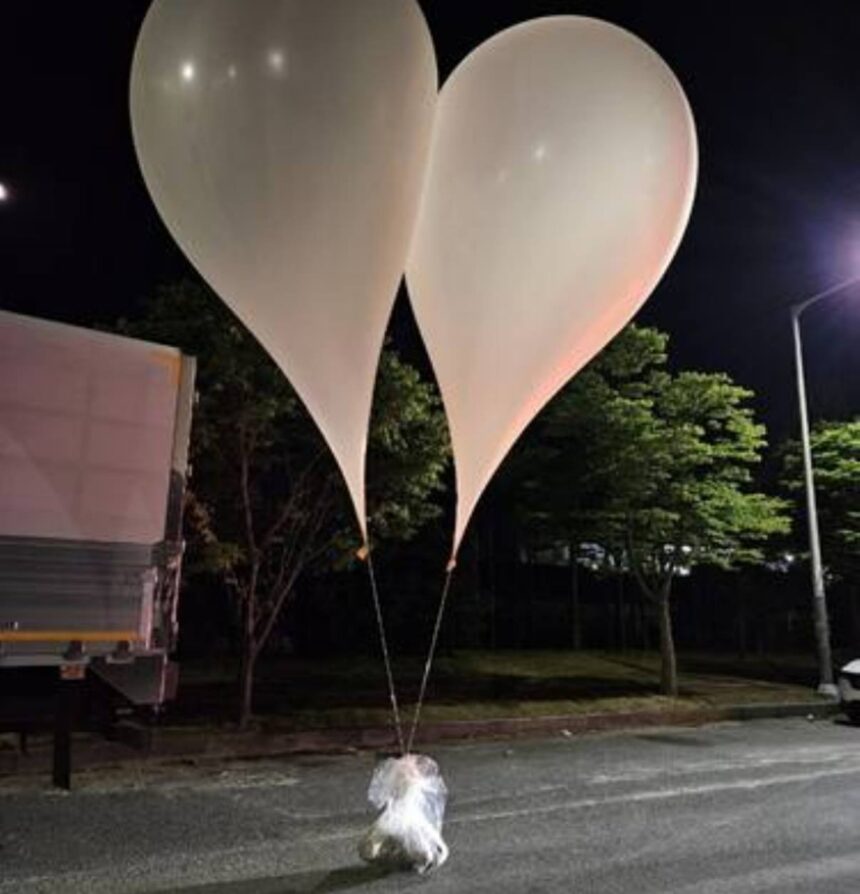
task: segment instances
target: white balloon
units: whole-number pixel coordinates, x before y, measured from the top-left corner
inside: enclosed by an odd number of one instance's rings
[[[527,22],[500,33],[472,52],[448,79],[439,96],[427,180],[407,266],[408,289],[444,398],[453,442],[458,496],[454,553],[481,492],[521,432],[555,392],[619,331],[654,289],[679,244],[691,209],[697,173],[697,146],[693,119],[682,89],[669,68],[652,49],[628,32],[602,21],[578,17],[553,17]]]
[[[365,540],[364,461],[372,393],[379,354],[414,223],[432,131],[437,81],[432,40],[415,0],[157,0],[145,18],[135,52],[131,80],[131,110],[134,140],[146,184],[168,229],[197,269],[259,340],[288,377],[328,441],[344,474]]]

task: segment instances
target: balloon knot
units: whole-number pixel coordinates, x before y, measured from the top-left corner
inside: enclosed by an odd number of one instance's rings
[[[457,564],[456,557],[451,557],[447,564],[445,571],[449,573],[453,571]]]
[[[361,561],[365,561],[369,554],[369,548],[367,544],[363,544],[356,552],[356,557]]]

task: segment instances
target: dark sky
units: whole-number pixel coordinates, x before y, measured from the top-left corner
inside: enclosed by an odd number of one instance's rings
[[[791,2],[700,2],[537,0],[420,0],[435,39],[442,79],[476,45],[500,29],[539,15],[570,13],[598,16],[630,29],[654,47],[674,69],[688,94],[698,125],[701,157],[700,185],[688,233],[670,271],[638,318],[670,331],[675,364],[686,368],[725,370],[757,391],[759,408],[778,436],[793,430],[795,415],[787,305],[860,271],[860,3],[838,0]],[[128,314],[157,283],[183,275],[190,270],[156,215],[137,170],[128,127],[127,88],[132,49],[148,0],[4,0],[0,6],[0,180],[13,190],[13,201],[0,205],[0,307],[84,324]],[[804,319],[812,416],[846,417],[860,412],[860,293],[858,289],[822,303]],[[409,326],[402,306],[398,315],[399,330]]]

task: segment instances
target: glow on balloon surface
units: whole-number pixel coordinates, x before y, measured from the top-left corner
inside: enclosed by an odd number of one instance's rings
[[[416,0],[155,0],[144,21],[134,56],[131,83],[131,110],[134,141],[145,182],[168,229],[193,264],[281,367],[325,436],[344,475],[365,540],[364,464],[372,393],[384,333],[403,268],[418,205],[432,131],[437,82],[432,41]]]
[[[697,146],[694,121],[682,88],[664,61],[637,37],[606,22],[580,17],[551,17],[520,24],[489,39],[462,62],[440,92],[427,180],[407,266],[408,291],[441,389],[451,430],[457,480],[457,512],[453,548],[454,556],[480,494],[519,435],[549,399],[627,323],[656,286],[680,243],[692,207],[697,173]]]

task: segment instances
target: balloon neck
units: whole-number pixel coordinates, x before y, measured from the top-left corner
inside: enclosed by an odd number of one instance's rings
[[[446,567],[446,572],[451,573],[455,568],[457,564],[456,556],[452,556],[449,560]]]
[[[368,558],[370,551],[369,545],[365,542],[356,552],[356,556],[360,561],[364,561]]]

